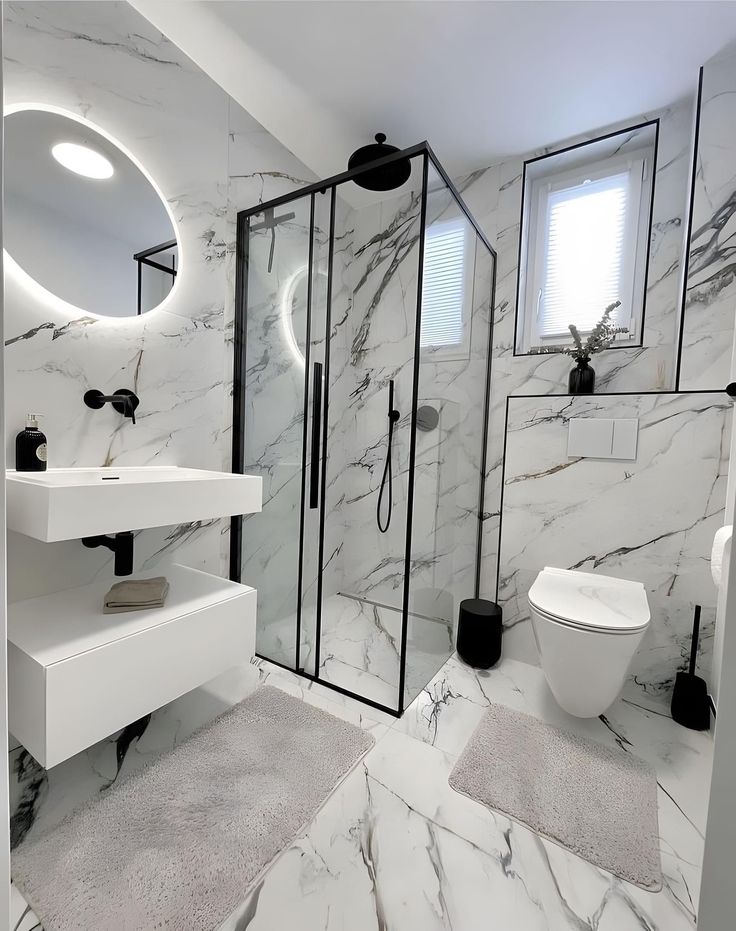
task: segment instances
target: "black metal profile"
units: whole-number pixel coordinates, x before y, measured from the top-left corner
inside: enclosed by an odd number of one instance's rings
[[[142,311],[142,267],[144,264],[169,275],[175,280],[177,273],[175,259],[173,256],[171,268],[149,258],[152,256],[171,249],[177,246],[177,240],[174,239],[140,251],[134,254],[133,258],[137,265],[137,315],[141,315]]]
[[[499,523],[497,540],[495,600],[498,604],[500,595],[500,574],[503,510],[506,468],[506,459],[509,409],[509,396],[507,395],[505,403],[505,410],[503,434],[503,447],[501,461],[501,473],[499,495]]]
[[[523,311],[520,305],[520,289],[523,254],[525,206],[527,191],[527,172],[530,165],[623,135],[638,131],[653,126],[655,130],[652,177],[648,214],[648,234],[645,261],[639,341],[611,345],[606,351],[643,348],[644,344],[644,336],[652,236],[651,231],[655,194],[659,146],[660,118],[655,118],[603,134],[594,138],[560,148],[524,161],[522,175],[522,194],[519,219],[519,239],[517,261],[514,330],[512,353],[513,357],[531,357],[544,354],[517,351],[519,340],[519,321]]]
[[[295,667],[283,666],[344,695],[348,695],[394,716],[402,714],[404,705],[412,548],[412,521],[416,451],[416,429],[421,352],[420,343],[424,255],[424,241],[426,237],[429,165],[432,164],[493,261],[489,340],[484,405],[483,447],[481,457],[475,585],[479,585],[481,559],[483,490],[486,461],[496,265],[497,254],[427,143],[423,142],[376,161],[239,212],[237,225],[232,454],[233,471],[242,473],[245,467],[244,430],[247,340],[246,336],[250,218],[307,196],[311,196],[307,310],[307,341],[305,367],[304,425],[302,443],[301,511],[300,520],[299,567]],[[398,160],[422,156],[422,180],[420,227],[418,242],[418,271],[407,511],[404,561],[405,573],[402,607],[402,637],[397,708],[390,708],[319,677],[321,642],[328,450],[329,389],[337,185],[356,179],[361,174]],[[304,518],[307,495],[306,461],[309,395],[312,294],[314,247],[315,197],[316,193],[331,194],[325,330],[324,382],[321,412],[321,465],[319,502],[318,567],[316,609],[314,675],[301,669],[301,590],[303,582]],[[243,516],[231,521],[230,577],[240,582],[242,571]]]
[[[593,395],[569,394],[521,394],[507,395],[505,401],[505,414],[503,434],[503,452],[501,462],[501,471],[499,508],[498,553],[496,571],[496,602],[499,598],[501,562],[501,549],[503,522],[503,508],[506,471],[506,453],[510,404],[518,400],[551,400],[565,398],[585,400],[604,398],[615,398],[631,396],[674,397],[680,397],[684,395],[717,395],[722,393],[729,394],[727,386],[722,389],[695,389],[688,391],[681,391],[676,389],[611,392],[597,392]]]
[[[398,694],[398,712],[403,714],[406,671],[407,645],[410,598],[412,554],[412,538],[416,448],[416,429],[421,353],[421,332],[424,260],[427,217],[429,157],[425,152],[422,169],[422,187],[420,213],[419,246],[417,273],[417,290],[415,314],[414,352],[412,382],[412,395],[410,431],[405,538],[405,556],[402,613],[402,633],[401,637]]]
[[[437,172],[449,189],[462,212],[488,250],[496,257],[496,252],[462,197],[459,191],[447,174],[427,141],[417,144],[365,165],[341,173],[326,180],[306,185],[299,189],[250,208],[238,212],[238,217],[255,215],[268,210],[273,210],[303,196],[314,193],[324,193],[365,173],[403,159],[410,159],[426,154]]]
[[[690,263],[691,242],[693,230],[694,204],[695,200],[701,117],[704,74],[704,68],[700,67],[696,102],[690,184],[687,225],[685,233],[684,244],[683,270],[681,280],[681,302],[675,371],[675,390],[680,391],[682,354]]]
[[[299,545],[298,552],[297,585],[295,664],[296,671],[301,669],[302,594],[306,492],[306,461],[308,445],[307,431],[309,392],[309,377],[311,357],[311,332],[314,238],[315,197],[313,193],[310,197],[310,220],[307,269],[307,307],[305,331],[305,364],[303,420],[302,456],[300,499]],[[312,458],[311,466],[313,471],[315,466]]]
[[[491,285],[489,317],[489,329],[484,404],[484,411],[479,489],[479,498],[477,540],[477,552],[475,578],[475,597],[480,598],[480,588],[483,545],[483,534],[485,522],[485,494],[490,413],[491,403],[492,367],[495,308],[496,278],[497,264],[494,257]]]
[[[240,474],[244,473],[245,381],[246,368],[248,271],[249,265],[250,217],[238,215],[236,239],[235,300],[233,344],[233,405],[231,465],[233,473]],[[230,528],[230,579],[240,583],[242,574],[242,537],[243,515],[231,517]]]
[[[323,686],[344,696],[356,699],[362,703],[395,717],[399,717],[400,715],[397,709],[360,695],[338,685],[321,678],[317,675],[301,670],[297,670],[298,674],[303,678]],[[292,667],[282,662],[256,652],[255,657],[290,672],[296,672]]]
[[[177,240],[174,239],[169,241],[153,246],[135,253],[133,257],[135,261],[144,261],[150,258],[150,256],[172,249],[177,246]],[[164,267],[165,270],[170,271],[168,268]]]
[[[332,297],[334,262],[335,223],[336,205],[336,186],[331,190],[329,233],[325,331],[322,445],[319,521],[318,562],[314,662],[315,675],[319,677],[321,644],[324,550],[324,540],[325,532],[328,453],[331,335]]]

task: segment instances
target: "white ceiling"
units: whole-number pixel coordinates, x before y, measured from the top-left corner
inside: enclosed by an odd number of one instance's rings
[[[163,0],[132,0],[135,5],[175,41],[259,121],[321,178],[342,170],[351,151],[382,131],[401,148],[427,138],[452,175],[668,105],[694,93],[699,65],[736,38],[736,2],[660,0],[656,2],[576,2],[557,0],[518,2],[438,2],[376,0],[285,2],[215,2],[167,3]]]

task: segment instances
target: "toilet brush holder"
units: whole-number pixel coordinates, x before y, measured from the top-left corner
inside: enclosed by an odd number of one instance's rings
[[[696,604],[695,608],[689,668],[687,672],[677,672],[671,704],[671,715],[676,722],[690,729],[703,731],[710,729],[710,701],[705,680],[695,674],[699,633],[701,606]]]

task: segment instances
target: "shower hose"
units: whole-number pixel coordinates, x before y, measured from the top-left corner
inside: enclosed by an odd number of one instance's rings
[[[377,504],[376,515],[378,529],[382,533],[386,533],[390,526],[393,506],[392,481],[392,443],[394,426],[400,417],[400,412],[393,407],[394,384],[392,379],[389,383],[389,405],[388,409],[389,427],[386,458],[384,469],[381,481]],[[388,506],[385,523],[381,520],[381,510],[384,493],[388,489]]]

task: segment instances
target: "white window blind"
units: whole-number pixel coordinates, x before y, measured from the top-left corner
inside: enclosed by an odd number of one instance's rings
[[[621,304],[611,317],[612,325],[628,329],[618,337],[616,345],[634,345],[641,337],[645,299],[648,249],[651,232],[652,168],[657,136],[653,129],[646,145],[627,153],[618,151],[625,140],[616,138],[591,142],[589,161],[582,147],[526,162],[525,173],[515,348],[522,353],[571,344],[570,323],[586,335],[597,324],[607,306],[619,300]]]
[[[434,348],[462,345],[464,324],[466,234],[465,224],[459,221],[432,224],[427,231],[425,242],[420,342],[421,347]]]
[[[599,320],[605,307],[617,300],[623,300],[631,287],[625,282],[630,273],[627,257],[627,236],[630,232],[630,215],[633,208],[631,170],[626,170],[600,178],[550,191],[547,198],[546,238],[538,313],[538,334],[541,339],[567,335],[569,324],[573,323],[582,331],[590,331]],[[629,308],[620,308],[625,318],[614,321],[619,325],[628,325]]]

